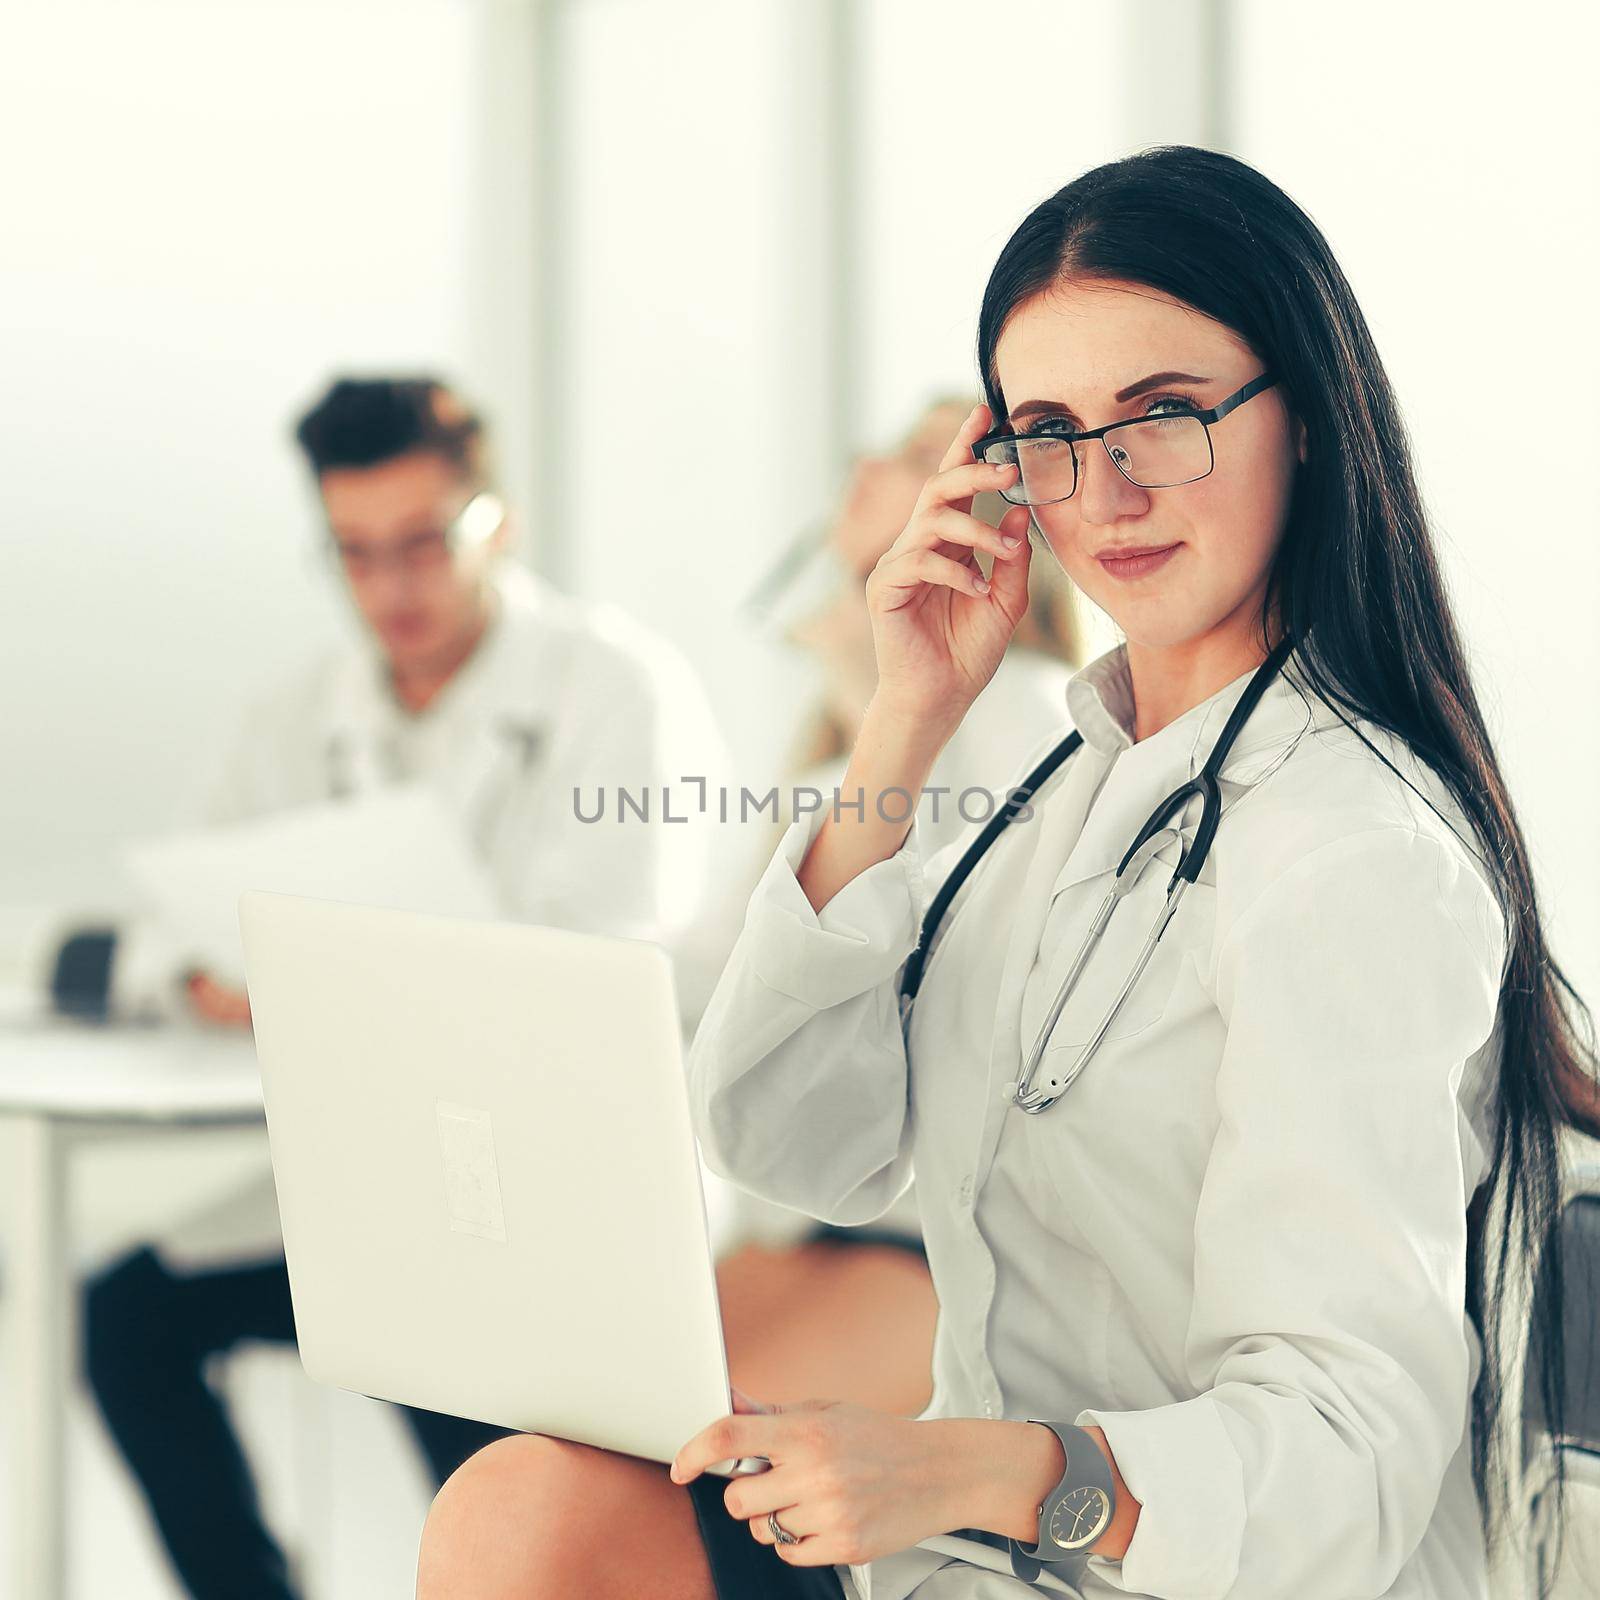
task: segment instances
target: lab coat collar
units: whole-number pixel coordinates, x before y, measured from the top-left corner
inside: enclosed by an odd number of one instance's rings
[[[1080,669],[1066,685],[1067,705],[1075,727],[1086,743],[1112,760],[1133,744],[1134,699],[1125,646],[1119,646]]]
[[[1134,696],[1124,645],[1084,667],[1067,686],[1068,707],[1086,745],[1077,760],[1089,756],[1108,769],[1080,834],[1055,883],[1056,891],[1115,868],[1158,801],[1200,773],[1227,721],[1255,673],[1246,672],[1145,740],[1134,742]],[[1309,729],[1336,719],[1306,688],[1294,654],[1283,670],[1271,681],[1221,769],[1224,805],[1277,768]],[[1183,821],[1187,829],[1199,818],[1198,800],[1187,809]]]
[[[1271,683],[1237,740],[1219,775],[1226,781],[1245,783],[1257,781],[1311,725],[1329,725],[1337,719],[1306,685],[1297,651]],[[1084,741],[1112,762],[1134,748],[1135,700],[1125,645],[1120,645],[1081,669],[1069,682],[1066,689],[1069,712]],[[1159,744],[1166,755],[1179,746],[1187,754],[1188,778],[1198,775],[1255,672],[1250,669],[1142,743],[1147,748]]]
[[[494,611],[476,649],[421,716],[433,722],[471,722],[486,736],[513,733],[532,739],[545,719],[544,688],[551,675],[540,658],[544,641],[541,620],[552,602],[549,587],[526,569],[504,562],[492,577]],[[411,716],[395,698],[385,657],[365,638],[347,654],[335,674],[328,705],[327,741],[349,770],[351,787],[360,792],[386,782],[383,745]]]

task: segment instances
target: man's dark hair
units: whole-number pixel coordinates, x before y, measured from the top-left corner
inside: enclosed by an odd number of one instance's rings
[[[435,453],[459,469],[463,477],[476,484],[483,484],[488,470],[482,420],[447,385],[431,377],[410,378],[338,379],[298,422],[294,433],[316,477],[332,469],[369,467],[417,452]]]

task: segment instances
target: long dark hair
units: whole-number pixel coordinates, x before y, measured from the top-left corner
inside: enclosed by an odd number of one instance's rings
[[[1509,949],[1499,1000],[1500,1063],[1490,1167],[1468,1213],[1467,1306],[1480,1335],[1484,1356],[1472,1398],[1473,1476],[1490,1543],[1500,1533],[1515,1466],[1499,1460],[1505,1389],[1503,1309],[1531,1305],[1534,1336],[1528,1367],[1553,1436],[1563,1429],[1562,1274],[1554,1240],[1561,1199],[1559,1128],[1566,1123],[1600,1136],[1592,1018],[1547,949],[1527,850],[1479,707],[1434,550],[1397,401],[1352,290],[1318,227],[1282,190],[1248,164],[1203,148],[1165,145],[1092,169],[1037,206],[1011,236],[994,267],[984,295],[978,334],[979,371],[996,420],[1007,414],[995,369],[996,343],[1014,310],[1064,278],[1134,283],[1171,296],[1239,334],[1280,378],[1287,405],[1306,425],[1309,458],[1299,466],[1269,588],[1268,610],[1299,642],[1299,660],[1310,687],[1349,721],[1363,720],[1399,738],[1438,774],[1469,820],[1507,918]],[[1554,1500],[1562,1498],[1558,1451]]]

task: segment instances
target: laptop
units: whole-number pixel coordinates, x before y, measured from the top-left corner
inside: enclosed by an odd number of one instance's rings
[[[251,892],[238,902],[245,963],[300,1354],[311,1378],[370,1396],[666,1462],[701,1428],[731,1411],[731,1396],[670,963],[662,950],[645,942]],[[765,1462],[720,1463],[723,1474],[763,1468]]]

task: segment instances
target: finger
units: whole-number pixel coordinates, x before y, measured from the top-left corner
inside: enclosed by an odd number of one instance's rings
[[[875,573],[867,588],[868,604],[883,612],[892,612],[906,606],[930,585],[942,586],[973,598],[985,598],[990,590],[990,583],[977,568],[928,549],[910,551]]]
[[[801,1476],[794,1467],[774,1467],[766,1472],[732,1480],[725,1489],[723,1498],[728,1514],[738,1520],[749,1520],[762,1517],[773,1511],[780,1513],[799,1502],[804,1496]]]
[[[939,470],[941,472],[971,459],[971,447],[991,426],[991,416],[988,407],[980,401],[968,414],[955,435],[941,460]]]
[[[696,1478],[713,1463],[750,1456],[769,1456],[771,1442],[780,1422],[775,1416],[734,1414],[720,1419],[704,1429],[681,1448],[671,1465],[669,1475],[674,1483],[685,1484]]]
[[[982,550],[1002,560],[1014,557],[1023,541],[1018,536],[1015,522],[1010,528],[994,526],[953,507],[944,507],[925,512],[912,520],[882,559],[886,561],[901,553],[920,548],[934,548],[959,558],[964,552],[940,549],[944,545],[959,546]]]
[[[965,508],[976,494],[988,491],[999,491],[1018,482],[1019,469],[1015,463],[993,463],[968,459],[965,463],[938,472],[924,483],[915,506],[914,515],[941,505],[956,504]]]
[[[995,562],[990,573],[992,602],[999,605],[1012,620],[1020,620],[1029,603],[1029,576],[1031,565],[1032,547],[1027,535],[1030,518],[1027,508],[1018,507],[1008,511],[998,525],[1003,536],[1015,538],[1018,542],[1011,559]]]
[[[745,1519],[753,1537],[759,1542],[770,1545],[783,1543],[774,1537],[768,1518],[773,1513],[785,1531],[794,1535],[797,1541],[812,1538],[820,1531],[820,1522],[805,1509],[803,1500],[791,1504],[774,1507]]]
[[[752,1537],[759,1543],[784,1549],[797,1548],[793,1545],[784,1545],[773,1536],[767,1516],[763,1515],[748,1520],[747,1525]],[[780,1510],[777,1518],[787,1532],[794,1533],[797,1540],[805,1537],[792,1527],[791,1523],[794,1513],[792,1509],[787,1512]]]
[[[733,1410],[735,1414],[774,1415],[780,1410],[778,1406],[766,1403],[747,1395],[735,1386],[732,1390]]]
[[[820,1536],[807,1536],[792,1544],[778,1544],[774,1546],[774,1554],[787,1565],[803,1568],[836,1566],[845,1562],[842,1554],[829,1553],[829,1542]]]
[[[774,1537],[766,1513],[747,1522],[751,1535],[757,1542],[783,1550],[794,1550],[800,1547],[798,1543],[784,1545]],[[814,1532],[804,1532],[793,1524],[799,1515],[797,1507],[778,1510],[778,1521],[785,1531],[793,1534],[797,1542],[813,1537]]]

